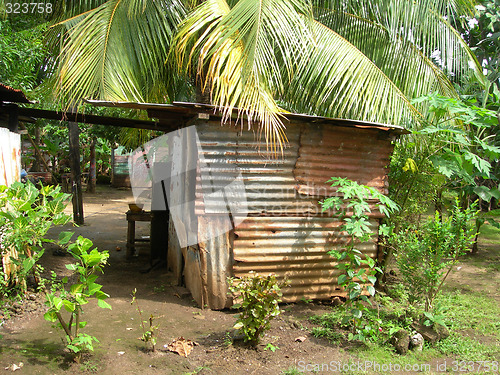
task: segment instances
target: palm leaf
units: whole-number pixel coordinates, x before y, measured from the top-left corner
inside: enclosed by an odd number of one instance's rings
[[[374,26],[385,31],[385,39],[396,45],[412,46],[414,56],[419,52],[423,58],[430,59],[433,55],[438,61],[439,69],[444,71],[450,76],[458,78],[468,74],[472,70],[478,77],[482,77],[482,69],[474,55],[461,36],[452,25],[459,25],[465,26],[467,17],[473,16],[475,2],[471,0],[418,0],[412,1],[382,0],[374,1],[366,0],[343,2],[335,0],[333,1],[315,1],[316,5],[321,6],[329,11],[318,11],[322,22],[350,41],[368,56],[375,53],[384,54],[386,58],[396,57],[384,48],[379,49],[383,44],[383,39],[375,46],[370,44],[374,39]],[[365,31],[368,38],[362,36]]]
[[[346,13],[342,13],[321,9],[317,9],[315,17],[318,21],[327,26],[346,38],[379,67],[401,90],[408,97],[418,97],[435,91],[448,96],[456,97],[456,92],[451,82],[441,69],[428,57],[423,54],[422,50],[410,42],[392,38],[389,31],[378,23]]]
[[[177,39],[177,57],[178,65],[188,71],[195,71],[203,91],[210,90],[211,102],[222,109],[225,120],[230,119],[233,109],[240,108],[238,113],[247,115],[249,127],[253,121],[259,121],[268,146],[281,148],[285,140],[284,127],[277,114],[282,110],[277,106],[274,97],[284,89],[282,69],[292,72],[301,50],[305,50],[303,30],[307,30],[302,12],[311,13],[307,2],[300,1],[244,0],[235,3],[233,9],[223,0],[210,0],[202,3],[185,21],[180,28]]]
[[[69,106],[75,105],[83,98],[96,98],[112,100],[155,101],[166,102],[166,86],[172,78],[165,63],[176,26],[182,18],[184,10],[180,2],[154,2],[142,0],[111,0],[88,12],[59,23],[68,29],[60,55],[57,74],[56,95]]]
[[[304,112],[327,116],[400,124],[419,117],[419,112],[413,107],[400,89],[368,58],[351,43],[330,29],[316,21],[313,26],[317,44],[311,48],[307,66],[293,77],[291,86],[285,94],[285,101],[292,104],[294,108]]]

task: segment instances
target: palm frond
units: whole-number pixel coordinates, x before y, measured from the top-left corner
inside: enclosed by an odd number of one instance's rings
[[[276,105],[275,96],[284,90],[283,71],[292,72],[300,56],[306,49],[304,31],[308,30],[302,13],[311,14],[309,4],[304,1],[240,0],[231,9],[226,1],[219,0],[208,0],[201,4],[185,21],[180,28],[177,39],[177,60],[179,66],[195,72],[203,90],[210,90],[211,102],[222,109],[225,118],[229,119],[234,108],[238,107],[240,112],[246,114],[250,125],[255,120],[259,121],[268,146],[281,148],[285,140],[284,127],[277,114],[282,110]]]
[[[370,20],[349,14],[321,9],[316,9],[315,18],[321,23],[333,29],[338,33],[345,37],[381,69],[398,87],[407,97],[414,98],[436,91],[443,95],[453,97],[457,96],[455,88],[444,72],[429,57],[425,55],[419,47],[410,42],[392,38],[389,31],[381,25]]]
[[[293,77],[289,90],[285,94],[285,100],[301,111],[320,115],[399,124],[420,117],[419,112],[413,107],[400,89],[375,64],[353,45],[343,37],[319,22],[314,22],[314,28],[317,44],[311,49],[307,65]]]
[[[60,55],[57,74],[56,95],[69,106],[75,105],[83,98],[98,98],[112,100],[155,101],[166,102],[165,94],[170,75],[165,63],[175,30],[184,13],[184,9],[181,3],[177,1],[154,2],[143,0],[110,0],[94,9],[59,23],[68,29]]]
[[[411,44],[415,54],[418,50],[422,56],[429,59],[433,57],[439,68],[454,77],[459,77],[473,70],[477,76],[482,76],[482,69],[474,55],[463,39],[456,31],[453,26],[458,24],[465,25],[467,17],[473,17],[475,0],[416,0],[412,1],[382,0],[377,1],[365,0],[343,2],[339,0],[324,1],[316,0],[315,5],[328,11],[319,11],[320,16],[330,20],[326,25],[348,39],[368,56],[374,53],[369,51],[375,47],[368,45],[370,38],[363,40],[359,33],[365,31],[370,35],[370,30],[374,28],[367,23],[362,26],[358,20],[364,20],[370,22],[385,31],[390,43],[402,45]],[[356,31],[351,30],[352,26],[356,28],[358,33],[356,38]],[[325,12],[330,16],[324,17]]]

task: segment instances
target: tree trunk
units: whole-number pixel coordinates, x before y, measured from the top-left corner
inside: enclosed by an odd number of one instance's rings
[[[32,165],[30,169],[31,172],[40,172],[41,170],[41,157],[37,151],[36,152],[36,148],[40,145],[40,129],[38,125],[36,125],[35,128],[34,146],[35,150],[34,154],[35,158]]]
[[[90,193],[95,193],[96,191],[96,153],[95,149],[96,143],[96,139],[97,138],[93,137],[91,142],[90,149],[90,164],[88,181],[87,188],[87,192]]]
[[[81,180],[80,152],[79,141],[79,136],[80,130],[77,123],[73,122],[68,122],[69,138],[69,154],[71,170],[72,190],[73,218],[76,225],[84,225],[83,198]]]

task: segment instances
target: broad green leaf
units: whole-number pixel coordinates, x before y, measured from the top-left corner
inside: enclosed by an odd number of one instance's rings
[[[109,309],[111,310],[112,309],[111,305],[102,299],[98,299],[98,306],[102,308]]]
[[[54,308],[58,311],[62,308],[63,304],[63,300],[59,297],[54,297],[52,301]]]
[[[84,289],[84,285],[82,284],[73,284],[72,286],[71,284],[70,292],[73,294],[78,294],[82,293]]]
[[[65,266],[68,270],[75,271],[77,269],[77,265],[75,264],[66,264]]]
[[[347,279],[347,275],[345,274],[343,274],[339,276],[338,279],[338,285],[343,285],[343,284]]]
[[[68,232],[64,231],[66,232],[61,232],[59,235],[59,242],[61,245],[65,245],[69,242],[71,238],[74,234],[73,232]]]
[[[66,300],[63,300],[63,304],[65,308],[68,312],[72,312],[75,311],[75,304],[70,301]]]
[[[52,310],[50,310],[44,314],[44,319],[50,322],[56,322],[58,320],[57,317],[56,312]]]
[[[91,295],[92,295],[98,291],[102,288],[102,285],[94,283],[92,283],[88,285],[88,294]]]
[[[372,285],[368,285],[366,286],[368,293],[372,296],[374,296],[376,291],[374,287]]]

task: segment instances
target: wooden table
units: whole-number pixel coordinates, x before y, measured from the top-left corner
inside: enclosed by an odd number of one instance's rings
[[[135,242],[150,242],[150,240],[141,238],[135,238],[135,221],[151,222],[152,216],[151,211],[146,211],[134,212],[129,210],[126,214],[128,225],[127,233],[126,256],[128,260],[134,255],[135,251]]]

